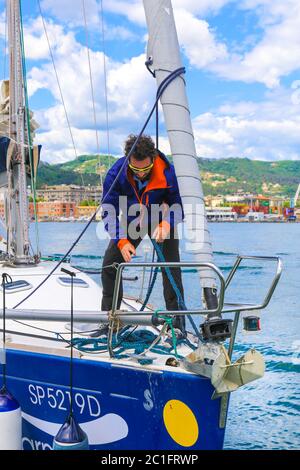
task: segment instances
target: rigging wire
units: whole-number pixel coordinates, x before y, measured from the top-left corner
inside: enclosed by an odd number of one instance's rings
[[[100,4],[101,18],[100,22],[101,30],[102,41],[103,63],[104,85],[105,104],[106,120],[106,125],[107,147],[107,151],[109,167],[111,166],[110,142],[109,121],[109,116],[108,97],[107,76],[106,55],[105,34],[104,21],[104,17],[103,0],[100,0]]]
[[[6,78],[6,70],[7,59],[8,31],[8,10],[9,6],[8,4],[8,0],[6,0],[5,7],[5,35],[4,39],[3,58],[3,82]],[[6,231],[7,248],[7,252],[8,254],[9,240],[9,228],[8,221],[5,222],[1,220],[1,224],[2,222]],[[0,136],[7,137],[7,135],[0,132]],[[10,133],[10,121],[9,119],[8,125],[9,131],[9,135]],[[7,206],[6,204],[6,208],[5,212],[7,212]],[[2,121],[5,122],[5,119]]]
[[[8,0],[7,0],[5,10],[5,34],[4,43],[4,47],[3,62],[4,60],[3,67],[3,80],[5,80],[6,76],[6,71],[7,53],[7,28],[8,30],[7,18]]]
[[[40,251],[39,230],[38,226],[37,207],[36,180],[36,176],[34,173],[33,148],[33,143],[31,134],[30,121],[30,116],[29,103],[27,83],[27,73],[25,57],[24,35],[23,28],[22,14],[21,5],[20,1],[20,18],[21,22],[20,27],[20,37],[22,60],[22,64],[23,86],[25,102],[25,118],[27,126],[28,140],[28,147],[29,159],[30,173],[31,179],[30,177],[31,188],[33,196],[33,202],[34,212],[35,226],[36,244],[37,256],[39,256]],[[32,248],[33,253],[34,255],[34,251]]]
[[[92,101],[93,109],[93,114],[95,130],[96,138],[96,145],[98,157],[98,161],[99,169],[100,170],[101,163],[100,148],[98,130],[95,102],[94,88],[92,71],[90,55],[89,42],[88,24],[87,23],[86,11],[85,0],[82,0],[82,6],[84,21],[85,30],[86,38],[86,45],[88,61],[89,73],[90,84]],[[100,177],[100,182],[102,188],[103,186],[103,180],[101,171],[99,171]]]
[[[113,182],[102,201],[84,228],[68,250],[62,258],[39,285],[23,299],[12,308],[17,308],[29,298],[45,283],[64,261],[70,254],[86,232],[95,218],[97,214],[100,210],[108,197],[113,190],[120,176],[125,168],[139,141],[151,118],[153,114],[156,109],[157,104],[160,98],[164,92],[171,82],[182,75],[185,71],[185,67],[180,67],[172,72],[163,80],[158,89],[155,102],[147,117],[147,118],[131,149],[120,168],[118,173],[115,178]]]
[[[42,21],[44,31],[49,51],[54,71],[59,91],[60,96],[64,111],[68,127],[71,139],[74,152],[76,160],[78,157],[73,134],[65,102],[57,70],[56,66],[52,49],[49,38],[46,25],[45,20],[41,6],[40,0],[37,0],[38,6],[40,13]]]

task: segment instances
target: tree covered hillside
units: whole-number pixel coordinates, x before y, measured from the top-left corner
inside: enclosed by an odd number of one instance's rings
[[[255,160],[255,161],[243,158],[230,158],[228,159],[199,159],[199,170],[201,173],[205,194],[231,194],[240,190],[247,192],[268,194],[273,195],[280,195],[293,196],[300,181],[300,161],[287,161],[270,162]],[[76,159],[65,163],[52,165],[48,164],[42,162],[39,167],[38,176],[38,189],[45,185],[74,184],[79,185],[98,185],[100,182],[100,172],[104,175],[109,167],[115,162],[115,157],[111,156],[103,155],[100,158],[95,155],[82,155]]]

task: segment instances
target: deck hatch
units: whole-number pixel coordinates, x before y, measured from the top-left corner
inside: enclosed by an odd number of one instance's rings
[[[74,287],[81,287],[85,288],[89,287],[89,284],[84,280],[80,278],[76,277],[74,278],[73,279]],[[58,282],[62,285],[67,287],[71,286],[71,278],[66,276],[59,276],[58,278]]]
[[[31,284],[25,280],[17,280],[5,284],[5,292],[8,293],[13,293],[25,290],[32,289],[32,284]],[[0,287],[1,291],[3,291],[3,287],[1,284]]]

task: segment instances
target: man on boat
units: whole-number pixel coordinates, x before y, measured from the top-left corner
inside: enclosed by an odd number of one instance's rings
[[[110,266],[114,263],[130,262],[136,254],[136,249],[146,234],[157,242],[160,246],[166,261],[175,262],[180,261],[177,225],[183,220],[183,209],[176,176],[174,168],[163,154],[156,149],[153,141],[150,136],[143,135],[139,140],[130,158],[128,156],[138,136],[130,135],[125,143],[125,157],[118,159],[108,172],[103,185],[103,221],[111,239],[104,256],[102,274],[103,293],[101,311],[109,311],[112,307],[112,300],[116,275],[116,269]],[[163,269],[163,291],[167,310],[178,310],[182,309],[179,303],[178,294],[172,286],[165,271]],[[183,288],[180,268],[172,268],[170,271],[183,299]],[[173,322],[174,326],[184,332],[185,328],[184,316],[175,316]],[[123,293],[121,287],[118,302],[119,309]],[[121,221],[119,218],[121,212]]]

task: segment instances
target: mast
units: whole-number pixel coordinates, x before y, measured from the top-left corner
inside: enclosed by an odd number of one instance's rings
[[[185,214],[185,230],[186,250],[192,253],[197,261],[213,263],[213,257],[212,246],[206,218],[204,199],[192,126],[184,78],[181,76],[172,81],[162,96],[161,101],[172,154]],[[179,47],[171,0],[143,0],[149,35],[147,54],[147,63],[155,75],[158,85],[172,72],[182,67]],[[208,269],[199,269],[200,282],[203,289],[203,297],[209,309],[216,308],[216,282],[213,272]]]
[[[26,122],[26,109],[23,62],[22,59],[22,32],[20,6],[20,0],[7,0],[8,42],[9,46],[10,76],[9,86],[10,106],[9,137],[11,141],[8,162],[8,196],[9,202],[8,213],[8,244],[11,260],[15,265],[32,263],[32,259],[29,255],[29,212],[27,194],[26,169],[25,167],[26,149],[28,146],[28,128]]]

